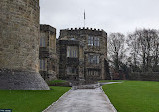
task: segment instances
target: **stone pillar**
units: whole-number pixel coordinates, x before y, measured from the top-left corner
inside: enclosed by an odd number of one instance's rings
[[[23,90],[49,90],[49,88],[45,81],[42,78],[39,73],[39,31],[40,33],[39,16],[40,12],[39,7],[39,0],[0,0],[0,89],[4,89]]]

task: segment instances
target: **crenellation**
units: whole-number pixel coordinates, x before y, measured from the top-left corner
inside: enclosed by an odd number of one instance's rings
[[[92,34],[98,36],[102,36],[106,37],[106,32],[105,31],[101,29],[102,30],[98,29],[94,28],[95,29],[91,28],[86,27],[88,28],[82,27],[84,28],[73,28],[75,29],[71,28],[69,30],[67,29],[60,30],[60,39],[62,35],[63,36],[66,35],[64,36],[79,34]]]

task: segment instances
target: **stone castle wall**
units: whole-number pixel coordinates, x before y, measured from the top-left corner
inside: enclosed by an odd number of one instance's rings
[[[39,16],[40,12],[39,7],[39,0],[0,0],[0,89],[17,90],[49,90],[48,86],[39,73],[39,31],[40,33],[39,25]]]
[[[34,71],[38,72],[39,67],[38,63],[39,39],[39,0],[1,0],[0,3],[0,63],[0,69],[10,69],[28,71]]]

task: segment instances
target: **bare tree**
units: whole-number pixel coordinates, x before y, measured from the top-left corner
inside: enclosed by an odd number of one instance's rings
[[[151,61],[152,59],[152,63],[153,71],[158,71],[159,71],[159,67],[158,70],[157,69],[159,62],[159,32],[157,30],[153,30],[154,34],[153,32],[153,36],[152,39],[153,37],[152,42],[152,57]]]
[[[123,59],[125,54],[124,53],[125,51],[124,46],[125,38],[124,38],[125,36],[123,34],[119,33],[111,33],[108,38],[108,54],[113,65],[116,72],[119,72],[120,64],[121,62],[122,64],[122,59]]]
[[[139,56],[139,47],[138,38],[139,36],[135,33],[130,34],[128,35],[128,39],[126,40],[127,42],[129,53],[130,53],[129,60],[130,63],[133,71],[135,72],[136,71],[140,71],[138,70],[140,61]]]
[[[159,44],[158,46],[159,40],[159,38],[157,30],[151,29],[139,29],[141,30],[137,30],[133,33],[128,35],[129,38],[128,38],[127,42],[129,46],[129,49],[131,49],[131,53],[130,54],[132,58],[133,56],[133,60],[135,67],[137,64],[137,59],[140,60],[142,60],[142,70],[143,72],[152,71],[154,66],[157,66],[158,62],[159,48]]]

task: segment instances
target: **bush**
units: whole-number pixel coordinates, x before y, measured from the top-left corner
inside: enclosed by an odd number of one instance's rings
[[[63,80],[53,80],[51,81],[47,81],[47,84],[50,86],[61,86],[70,87],[70,82]]]

